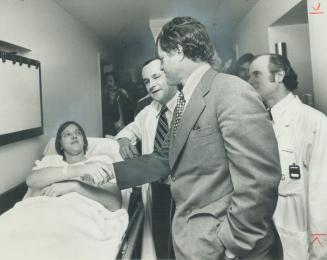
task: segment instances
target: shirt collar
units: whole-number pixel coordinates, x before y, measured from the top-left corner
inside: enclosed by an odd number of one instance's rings
[[[210,69],[210,65],[206,63],[203,65],[202,65],[194,71],[191,74],[187,79],[183,88],[183,92],[186,102],[188,102],[192,94],[196,87],[199,83],[205,73]]]
[[[168,109],[171,113],[173,113],[175,108],[178,96],[178,91],[177,91],[173,98],[166,103],[166,105]]]
[[[294,93],[290,93],[282,99],[271,108],[271,112],[273,119],[278,119],[282,117],[282,116],[285,112],[285,110],[287,110],[290,105],[290,104],[294,102],[295,96],[292,94]]]
[[[168,109],[169,112],[172,113],[173,113],[177,102],[178,94],[179,92],[177,91],[176,93],[171,100],[170,100],[165,104]],[[156,105],[156,107],[158,114],[157,116],[160,116],[160,112],[161,110],[162,104],[161,104],[155,100],[151,101],[154,102]]]

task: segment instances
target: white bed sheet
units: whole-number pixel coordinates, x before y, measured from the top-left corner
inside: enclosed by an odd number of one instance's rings
[[[41,196],[26,199],[16,204],[12,209],[5,213],[0,218],[0,242],[1,246],[0,255],[0,259],[17,260],[76,260],[107,260],[114,259],[117,253],[120,240],[128,224],[128,214],[124,208],[114,212],[109,211],[99,203],[89,199],[77,193],[70,193],[63,196],[52,198]]]

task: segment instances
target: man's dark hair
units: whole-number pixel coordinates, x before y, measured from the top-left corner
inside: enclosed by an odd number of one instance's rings
[[[160,61],[159,57],[153,57],[149,59],[143,63],[142,68],[142,69],[147,65],[153,61],[158,60]]]
[[[64,150],[62,149],[61,142],[62,134],[65,129],[70,125],[72,124],[76,126],[80,131],[82,135],[84,143],[83,147],[84,153],[85,154],[87,150],[88,146],[88,142],[83,128],[77,123],[73,121],[67,121],[60,125],[57,132],[55,142],[55,147],[58,154],[63,156],[64,160],[66,160],[64,153]]]
[[[234,74],[238,76],[239,76],[240,71],[243,64],[248,62],[251,63],[255,56],[251,53],[246,53],[244,54],[239,58],[237,60],[234,67]]]
[[[292,91],[296,89],[298,85],[297,76],[297,75],[291,66],[289,60],[285,57],[281,55],[277,54],[269,54],[269,61],[268,68],[271,74],[271,82],[273,79],[273,75],[280,71],[284,71],[285,75],[283,79],[283,82],[286,88],[290,91]]]
[[[178,50],[178,44],[183,48],[183,52],[186,57],[194,61],[201,60],[201,61],[210,62],[214,53],[214,45],[211,39],[208,34],[206,27],[197,20],[191,17],[176,17],[169,22],[164,25],[157,39],[156,45],[160,44],[159,45],[162,50],[169,53],[169,52]]]
[[[251,53],[247,53],[243,54],[240,58],[239,57],[236,63],[236,66],[240,67],[243,64],[248,62],[251,63],[255,56]]]

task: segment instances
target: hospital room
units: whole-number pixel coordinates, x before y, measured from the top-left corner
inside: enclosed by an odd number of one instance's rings
[[[327,254],[327,125],[327,0],[30,0],[0,0],[0,260],[90,260],[138,259],[145,260],[327,260]]]

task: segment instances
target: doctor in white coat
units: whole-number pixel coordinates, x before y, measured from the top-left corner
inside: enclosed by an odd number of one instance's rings
[[[326,116],[320,112],[302,103],[298,97],[291,92],[297,88],[297,76],[287,59],[278,54],[265,54],[255,57],[250,66],[250,78],[249,83],[257,90],[271,114],[273,127],[278,141],[282,172],[282,176],[279,188],[279,196],[276,210],[274,216],[274,220],[282,242],[284,253],[284,260],[300,260],[327,259],[327,212],[326,208],[327,200],[327,123]]]
[[[129,124],[118,133],[115,138],[117,139],[120,145],[120,153],[124,159],[130,159],[137,155],[136,152],[135,146],[136,141],[141,141],[142,147],[142,154],[149,154],[153,152],[156,133],[160,112],[163,105],[167,107],[165,114],[167,119],[168,126],[170,126],[176,104],[177,96],[177,90],[176,86],[171,86],[167,84],[166,78],[161,66],[161,62],[157,57],[144,63],[142,70],[142,77],[147,90],[153,100],[151,103],[138,113],[133,122]],[[155,250],[155,246],[152,236],[152,217],[151,213],[152,201],[152,192],[148,183],[142,186],[142,197],[145,209],[145,219],[143,229],[143,239],[141,260],[156,260],[157,258],[161,258]]]

